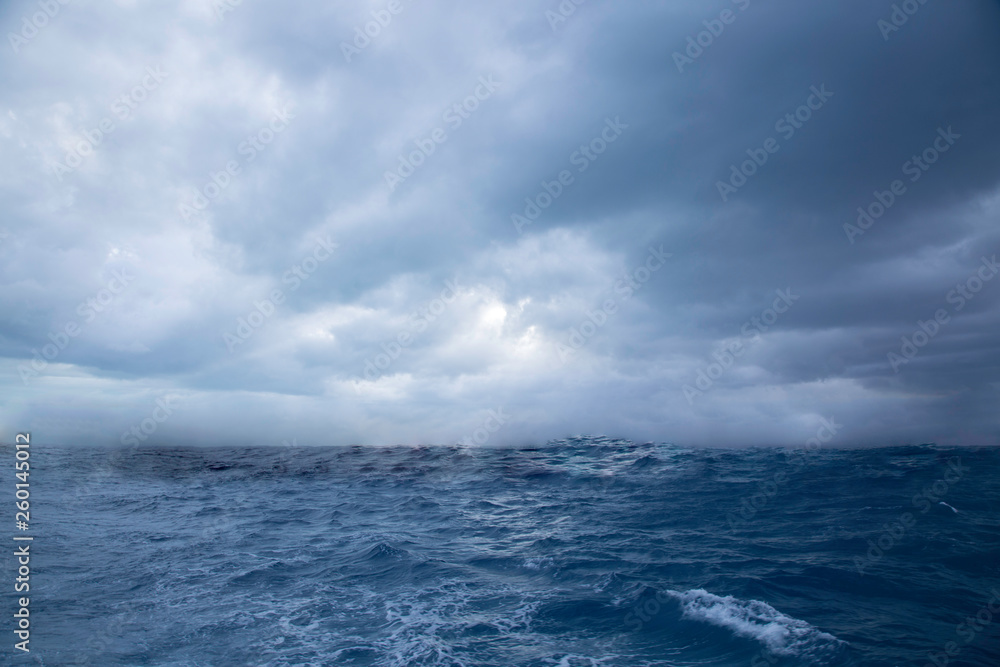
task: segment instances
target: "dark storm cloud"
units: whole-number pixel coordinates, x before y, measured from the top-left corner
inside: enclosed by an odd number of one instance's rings
[[[486,411],[502,406],[512,418],[491,442],[528,442],[584,431],[699,444],[800,443],[815,433],[820,418],[837,418],[841,444],[993,439],[999,281],[974,278],[998,250],[998,56],[996,3],[653,2],[637,4],[524,1],[472,7],[456,2],[284,7],[191,0],[158,7],[123,1],[111,6],[73,1],[2,59],[3,222],[0,345],[8,390],[2,423],[64,440],[115,441],[166,396],[180,406],[150,439],[273,443],[291,434],[308,443],[453,442],[482,423]],[[14,2],[2,12],[4,30],[18,35],[37,6]],[[892,31],[894,3],[914,11]],[[135,277],[113,292],[108,286],[118,271]],[[858,208],[882,214],[858,227]],[[115,126],[94,141],[103,118]]]

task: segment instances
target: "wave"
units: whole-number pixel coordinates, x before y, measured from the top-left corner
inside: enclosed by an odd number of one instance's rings
[[[995,578],[1000,536],[991,520],[1000,501],[1000,450],[885,449],[815,452],[803,469],[782,450],[697,450],[594,438],[516,449],[476,450],[473,456],[448,448],[213,449],[135,450],[114,460],[104,451],[39,449],[38,466],[44,473],[31,495],[46,517],[47,601],[66,621],[39,635],[39,650],[68,665],[76,654],[104,667],[144,664],[284,667],[335,664],[350,667],[749,667],[887,667],[916,664],[957,638],[955,626],[987,601],[969,585]],[[921,513],[910,501],[946,475],[951,459],[959,457],[970,473]],[[875,558],[866,552],[907,510],[920,522]],[[962,665],[996,667],[995,649],[984,636],[962,648]],[[754,509],[743,523],[729,521],[744,509]]]
[[[802,658],[815,658],[840,652],[847,644],[832,635],[819,630],[805,621],[785,615],[768,604],[757,600],[741,600],[732,596],[718,596],[699,588],[683,592],[671,591],[665,592],[680,602],[684,618],[701,621],[726,629],[738,636],[757,640],[775,655]]]

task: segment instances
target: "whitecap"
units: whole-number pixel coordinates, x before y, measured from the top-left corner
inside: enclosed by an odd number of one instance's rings
[[[718,596],[701,589],[696,589],[683,592],[669,591],[667,592],[681,603],[684,617],[728,629],[738,636],[754,639],[765,645],[773,654],[787,656],[803,656],[838,648],[845,643],[830,634],[821,631],[802,620],[785,615],[764,602],[756,600],[745,601],[731,596]]]

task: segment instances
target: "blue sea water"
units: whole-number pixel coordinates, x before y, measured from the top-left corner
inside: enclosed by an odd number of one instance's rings
[[[837,665],[842,666],[1000,665],[1000,450],[909,447],[855,450],[691,449],[600,438],[577,438],[526,449],[405,448],[143,449],[123,451],[32,446],[32,653],[11,658],[12,664],[211,666],[283,665],[548,667]],[[16,567],[9,552],[3,561],[10,580]]]

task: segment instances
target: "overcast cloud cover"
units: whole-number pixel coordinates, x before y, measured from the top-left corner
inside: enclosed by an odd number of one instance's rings
[[[361,49],[354,32],[391,4],[386,0],[350,3],[183,0],[176,2],[53,0],[47,4],[17,0],[0,9],[0,211],[2,429],[33,432],[38,442],[116,444],[135,426],[147,443],[252,444],[451,444],[477,431],[493,409],[505,420],[487,444],[530,443],[586,432],[691,445],[802,444],[828,419],[836,424],[835,444],[997,443],[999,283],[991,263],[1000,249],[1000,50],[998,2],[911,0],[896,31],[890,0],[680,0],[633,2],[586,0],[560,21],[558,0],[399,2],[397,14]],[[419,143],[436,147],[403,181],[386,178]],[[851,228],[879,191],[895,200],[867,229]],[[731,166],[768,157],[734,192]],[[559,195],[536,218],[524,200],[546,192]],[[688,37],[723,26],[707,47],[689,47]],[[938,142],[935,164],[903,166]],[[778,122],[809,102],[808,121]],[[464,117],[449,108],[478,93]]]

